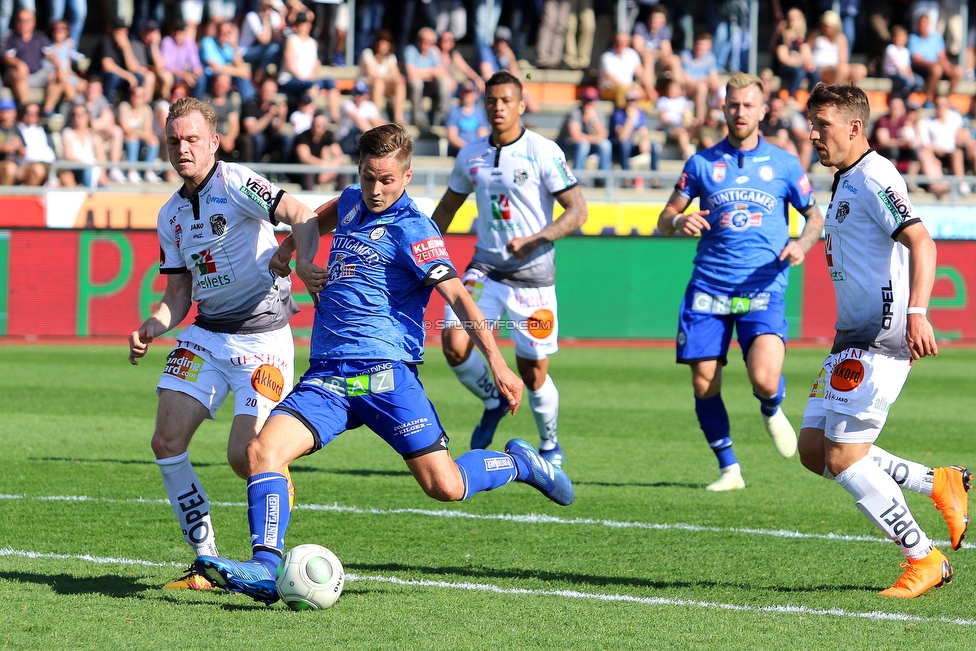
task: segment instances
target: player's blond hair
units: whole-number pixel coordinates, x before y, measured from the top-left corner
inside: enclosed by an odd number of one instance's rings
[[[166,127],[174,120],[188,115],[194,112],[199,112],[204,118],[209,128],[211,134],[216,133],[217,117],[215,110],[212,105],[192,97],[186,97],[180,99],[170,106],[166,122]]]
[[[400,165],[401,170],[408,170],[411,165],[411,159],[414,149],[414,144],[408,132],[402,125],[394,123],[387,123],[369,130],[362,134],[359,140],[360,158],[360,164],[368,157],[385,158],[393,155]]]
[[[726,89],[728,94],[734,89],[742,89],[747,88],[752,85],[756,86],[763,96],[765,91],[762,79],[756,76],[741,72],[734,74],[728,79]]]
[[[832,106],[837,110],[840,118],[849,123],[856,119],[860,120],[865,130],[870,121],[870,107],[868,99],[864,91],[852,85],[842,84],[828,86],[822,82],[818,82],[812,90],[807,102],[808,115],[813,116],[825,107]]]

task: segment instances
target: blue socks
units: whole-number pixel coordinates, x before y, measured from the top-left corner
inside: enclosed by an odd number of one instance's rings
[[[785,399],[786,393],[786,383],[785,376],[781,375],[780,378],[778,391],[775,395],[769,398],[760,397],[754,390],[754,394],[761,403],[761,410],[764,415],[768,417],[772,416],[781,403]]]
[[[478,492],[491,490],[513,481],[517,476],[523,474],[527,477],[530,471],[528,468],[518,469],[514,458],[506,453],[490,450],[474,449],[460,456],[456,461],[461,474],[464,485],[464,494],[462,499],[467,499]]]
[[[284,551],[284,539],[290,516],[287,483],[285,476],[279,473],[268,472],[258,474],[249,478],[247,484],[248,508],[248,520],[254,552],[254,560],[262,562],[274,571],[280,563],[281,557]]]
[[[705,437],[716,456],[718,460],[720,469],[738,463],[732,448],[729,418],[720,393],[710,398],[700,399],[696,397],[695,408],[700,425]]]

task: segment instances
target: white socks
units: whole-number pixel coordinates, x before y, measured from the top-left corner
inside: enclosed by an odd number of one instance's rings
[[[902,489],[907,490],[931,497],[933,486],[933,476],[932,469],[922,464],[898,457],[877,446],[873,445],[869,451],[867,457],[893,478]]]
[[[915,521],[905,502],[902,492],[895,480],[885,472],[869,457],[865,457],[853,464],[836,477],[836,482],[855,498],[857,507],[874,525],[899,546],[903,554],[908,558],[916,560],[923,558],[931,552],[933,545],[925,533]]]
[[[451,368],[457,376],[462,385],[483,401],[485,409],[496,409],[500,404],[500,397],[488,368],[482,356],[476,351],[472,351],[466,360],[460,364]]]
[[[544,384],[536,391],[528,390],[528,398],[537,426],[540,437],[540,451],[553,449],[558,442],[557,435],[557,425],[559,401],[559,393],[550,376],[547,375]]]
[[[179,456],[155,461],[160,467],[165,489],[186,541],[194,550],[197,556],[219,556],[211,521],[209,501],[198,478],[189,461],[187,451]]]

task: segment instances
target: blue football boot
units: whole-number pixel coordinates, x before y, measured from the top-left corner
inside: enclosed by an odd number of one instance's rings
[[[204,575],[215,586],[230,591],[244,594],[251,597],[256,601],[271,604],[277,602],[280,598],[277,591],[274,572],[261,562],[252,561],[240,562],[212,556],[202,556],[197,558],[194,564],[197,571]]]
[[[546,450],[539,449],[539,454],[542,458],[559,468],[562,468],[564,460],[564,455],[561,446],[557,443],[553,448]]]
[[[526,441],[519,439],[513,439],[506,444],[505,452],[528,466],[530,474],[528,479],[518,479],[537,489],[550,499],[558,504],[566,506],[572,503],[574,499],[574,489],[571,481],[564,471],[542,458],[536,450]]]
[[[508,411],[509,405],[501,400],[499,406],[493,409],[485,409],[482,417],[479,423],[475,428],[472,434],[471,441],[471,449],[486,449],[491,443],[496,430],[501,420]]]

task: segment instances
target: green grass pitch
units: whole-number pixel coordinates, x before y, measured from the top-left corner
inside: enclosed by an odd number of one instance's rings
[[[736,349],[726,370],[724,394],[747,489],[711,495],[702,488],[717,477],[717,465],[696,424],[688,369],[675,364],[671,348],[566,348],[552,358],[551,373],[561,393],[560,437],[577,493],[573,506],[559,508],[525,485],[510,485],[461,503],[441,504],[424,496],[397,455],[365,428],[345,434],[324,450],[291,465],[298,495],[287,545],[314,542],[333,548],[346,567],[347,581],[342,599],[329,611],[297,613],[220,591],[161,591],[191,559],[166,499],[149,445],[155,414],[154,388],[169,344],[160,340],[138,368],[127,364],[125,345],[0,346],[0,649],[326,648],[373,649],[976,649],[976,544],[949,551],[947,527],[927,497],[907,494],[915,518],[950,557],[956,571],[954,583],[907,602],[877,596],[899,576],[901,554],[860,515],[846,491],[802,469],[798,459],[781,460],[769,442]],[[918,362],[879,442],[892,452],[931,465],[976,464],[973,424],[975,350],[946,346],[938,358]],[[224,461],[230,413],[226,408],[197,432],[190,455],[211,499],[218,544],[226,557],[249,557],[244,486]],[[432,348],[420,374],[459,455],[464,452],[481,405],[456,382],[436,348]],[[825,350],[795,347],[787,353],[787,414],[796,427]],[[526,403],[517,416],[503,420],[494,447],[516,436],[538,442]]]

